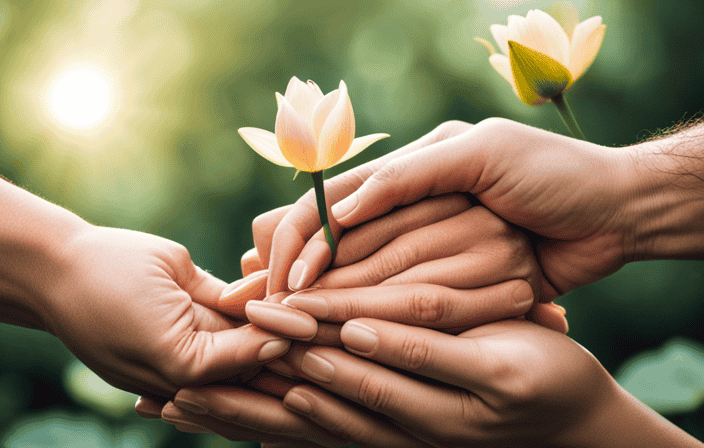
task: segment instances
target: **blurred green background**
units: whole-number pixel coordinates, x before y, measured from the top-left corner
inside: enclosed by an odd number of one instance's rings
[[[329,177],[404,145],[451,118],[475,123],[490,116],[501,116],[561,133],[566,132],[552,106],[531,107],[522,103],[489,64],[485,48],[471,40],[476,35],[492,40],[488,26],[506,21],[507,16],[549,6],[552,1],[339,0],[255,1],[233,0],[115,0],[93,1],[45,0],[0,0],[0,173],[42,197],[70,209],[94,223],[153,233],[185,244],[197,264],[229,282],[240,278],[239,256],[252,246],[250,222],[260,213],[294,201],[312,186],[305,175],[292,182],[293,170],[278,167],[257,156],[237,135],[238,127],[251,126],[272,130],[276,111],[274,91],[283,92],[291,76],[315,80],[326,93],[345,79],[356,114],[358,136],[381,131],[392,134],[354,159],[329,171]],[[595,354],[626,388],[697,438],[704,438],[704,326],[704,265],[701,261],[634,263],[608,279],[576,291],[558,300],[568,309],[571,336]],[[702,110],[704,95],[704,48],[701,44],[702,1],[575,0],[582,19],[601,14],[607,29],[601,51],[591,69],[566,95],[590,141],[616,147],[634,143]],[[53,337],[39,332],[0,325],[0,444],[5,447],[222,447],[232,443],[214,436],[180,434],[163,422],[140,420],[132,411],[134,397],[112,389],[87,370]]]

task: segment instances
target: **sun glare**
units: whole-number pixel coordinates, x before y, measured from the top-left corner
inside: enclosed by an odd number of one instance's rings
[[[100,71],[91,67],[80,66],[69,68],[58,76],[53,83],[49,95],[49,107],[53,116],[66,126],[75,129],[88,129],[96,125],[105,119],[110,111],[112,98],[111,86],[108,80]]]

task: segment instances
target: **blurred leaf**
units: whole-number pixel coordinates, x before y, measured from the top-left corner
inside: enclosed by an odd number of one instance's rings
[[[692,341],[681,338],[673,338],[658,349],[639,353],[627,360],[615,376],[616,380],[629,392],[659,413],[666,414],[691,412],[699,408],[704,402],[704,346]]]
[[[69,395],[77,402],[112,417],[122,417],[133,412],[135,403],[138,397],[137,395],[120,390],[110,385],[89,369],[83,363],[76,359],[67,366],[64,372],[64,386]]]
[[[114,429],[108,428],[89,414],[75,415],[54,411],[34,415],[32,418],[21,420],[10,429],[7,436],[0,442],[3,447],[8,448],[135,448],[153,448],[158,441],[154,434],[159,431],[154,431],[151,425],[129,426]]]

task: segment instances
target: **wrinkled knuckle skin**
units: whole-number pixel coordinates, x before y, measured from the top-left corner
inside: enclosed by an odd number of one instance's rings
[[[435,291],[426,289],[415,289],[410,297],[410,314],[412,319],[417,322],[424,323],[438,323],[445,317],[445,305],[444,301]]]
[[[436,127],[433,131],[433,141],[436,142],[453,137],[467,131],[472,128],[471,124],[458,120],[451,120],[443,123]]]
[[[430,348],[427,341],[415,335],[408,335],[403,341],[400,352],[401,364],[407,369],[412,371],[420,369],[426,366],[428,363],[430,355]]]
[[[398,183],[402,173],[400,168],[396,160],[393,160],[388,163],[379,169],[369,180],[380,184],[383,186],[392,186]]]
[[[361,403],[372,410],[381,411],[387,408],[391,400],[393,389],[389,383],[372,374],[367,372],[362,379],[360,383],[358,397]]]

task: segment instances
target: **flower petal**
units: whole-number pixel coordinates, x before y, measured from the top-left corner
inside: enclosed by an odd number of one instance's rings
[[[579,18],[578,11],[572,3],[568,1],[558,1],[547,8],[546,12],[556,20],[565,31],[571,41],[574,29],[579,22]]]
[[[277,97],[279,104],[279,108],[276,119],[275,133],[279,149],[286,160],[299,170],[309,172],[315,171],[316,158],[315,141],[311,128],[299,115],[286,98],[277,93]]]
[[[317,91],[308,83],[304,83],[294,76],[290,81],[288,85],[284,96],[291,105],[298,113],[301,118],[312,127],[312,121],[313,111],[317,103],[322,97],[322,93],[318,87]],[[317,95],[320,91],[320,96]]]
[[[496,71],[504,77],[512,86],[517,93],[514,77],[511,68],[509,57],[501,54],[497,54],[490,56],[489,61]]]
[[[317,152],[318,158],[316,168],[321,170],[334,165],[347,153],[354,139],[355,127],[355,121],[352,107],[344,81],[340,81],[336,103],[327,116],[317,137]],[[318,115],[319,110],[317,107],[315,113],[315,123],[317,127],[324,111],[320,109],[320,115]]]
[[[503,53],[507,56],[509,51],[507,42],[508,38],[508,30],[507,26],[495,24],[490,26],[490,30],[498,46]]]
[[[331,111],[337,103],[339,98],[340,93],[339,89],[335,89],[327,94],[316,106],[313,112],[313,132],[317,140],[324,125]]]
[[[357,155],[372,144],[379,140],[389,137],[389,135],[381,133],[379,134],[373,134],[357,138],[353,140],[352,144],[347,152],[336,164],[336,165],[346,161]]]
[[[595,58],[600,48],[603,39],[606,26],[602,24],[602,20],[600,16],[596,16],[586,20],[575,27],[570,53],[568,67],[572,75],[573,81],[579,78],[591,64]]]
[[[519,97],[529,105],[541,104],[550,98],[562,92],[569,85],[571,78],[569,71],[560,63],[542,53],[533,50],[514,41],[509,41],[510,63]]]
[[[490,55],[496,54],[496,52],[493,46],[490,42],[485,39],[478,37],[474,37],[474,41],[479,43],[481,44],[489,51]]]
[[[525,18],[518,16],[510,16],[508,27],[508,40],[516,42],[566,65],[569,57],[569,40],[565,32],[559,24],[550,16],[546,13],[540,10],[530,10]]]
[[[253,150],[266,159],[278,165],[288,167],[293,167],[293,165],[286,160],[282,154],[278,146],[276,136],[275,134],[268,131],[256,128],[249,128],[241,128],[237,131],[245,141]]]

